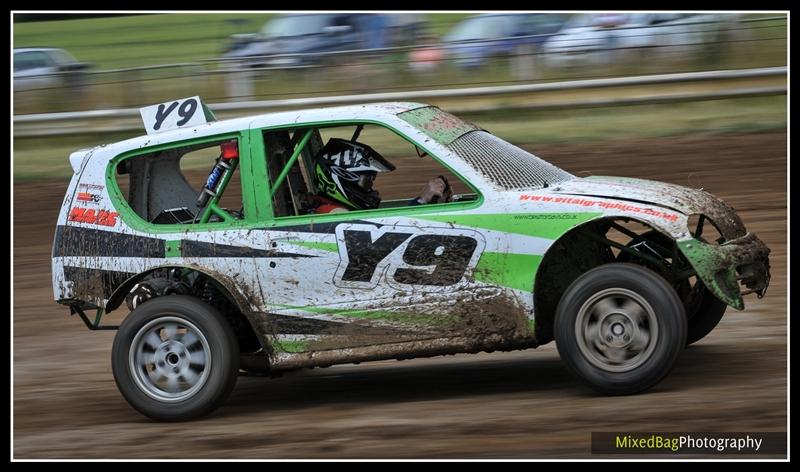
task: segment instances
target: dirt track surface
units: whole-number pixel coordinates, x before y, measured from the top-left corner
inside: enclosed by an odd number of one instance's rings
[[[16,459],[51,458],[519,458],[590,457],[591,431],[787,431],[786,137],[784,133],[732,136],[694,137],[531,148],[534,153],[578,175],[615,175],[647,178],[704,188],[736,207],[746,225],[771,247],[772,282],[766,298],[746,297],[746,311],[729,310],[714,333],[685,351],[673,372],[648,393],[624,397],[600,397],[578,384],[565,370],[552,343],[538,349],[519,352],[453,356],[399,362],[389,361],[299,371],[280,378],[241,377],[228,403],[208,418],[191,423],[169,424],[152,422],[129,407],[118,392],[109,366],[113,332],[89,332],[77,318],[68,318],[68,310],[52,302],[49,260],[56,214],[68,182],[15,185],[14,203],[14,397],[13,454]],[[115,312],[107,322],[117,324],[123,315]]]

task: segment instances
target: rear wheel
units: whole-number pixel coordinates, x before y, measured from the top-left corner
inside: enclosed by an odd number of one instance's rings
[[[672,287],[661,277],[648,269],[633,264],[613,263],[598,267],[587,272],[573,282],[563,295],[556,312],[554,334],[560,356],[575,375],[596,390],[609,394],[632,394],[648,389],[660,381],[673,367],[685,345],[686,333],[686,320],[683,305]]]
[[[112,368],[118,388],[130,405],[143,414],[153,419],[165,421],[179,421],[195,419],[211,412],[224,402],[234,387],[238,375],[239,357],[237,340],[231,327],[214,308],[193,297],[180,295],[170,295],[149,300],[141,304],[123,321],[113,343],[112,354]]]

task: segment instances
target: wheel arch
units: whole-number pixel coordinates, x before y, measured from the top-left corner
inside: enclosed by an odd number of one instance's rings
[[[612,223],[623,222],[631,222],[640,224],[673,240],[675,238],[666,229],[646,219],[620,215],[606,215],[583,223],[570,229],[557,238],[544,254],[535,275],[533,296],[535,320],[535,337],[540,345],[553,340],[553,324],[557,306],[564,292],[579,276],[587,271],[604,264],[615,262],[609,246],[591,238],[587,231],[603,238]]]
[[[178,269],[197,273],[211,282],[219,292],[235,309],[235,313],[224,313],[226,321],[234,327],[241,346],[249,346],[255,340],[263,351],[271,352],[271,346],[265,341],[266,337],[262,331],[263,324],[260,319],[261,314],[254,308],[258,305],[256,301],[252,300],[240,291],[234,280],[223,274],[193,265],[166,264],[158,267],[151,268],[128,279],[117,287],[110,296],[105,307],[105,312],[109,313],[119,307],[134,287],[158,271]],[[242,342],[246,340],[251,342]]]
[[[222,292],[225,297],[231,302],[243,313],[248,313],[252,311],[252,305],[243,294],[236,289],[237,286],[233,280],[223,274],[209,270],[205,268],[191,265],[182,265],[168,264],[151,268],[132,277],[131,277],[114,289],[107,302],[105,308],[105,312],[109,313],[118,308],[122,303],[127,295],[135,285],[157,271],[175,269],[184,270],[188,270],[199,273],[213,281],[223,288]]]

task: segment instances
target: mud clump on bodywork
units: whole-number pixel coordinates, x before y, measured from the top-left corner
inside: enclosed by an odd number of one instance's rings
[[[337,330],[327,330],[326,334],[330,334],[346,338],[344,342],[340,338],[334,339],[324,337],[320,339],[309,341],[306,350],[311,351],[320,351],[352,347],[413,341],[419,338],[419,334],[401,331],[389,328],[382,328],[371,326],[367,326],[364,321],[359,320],[352,323],[342,324]]]
[[[533,335],[528,326],[528,320],[523,305],[514,298],[503,293],[489,298],[473,300],[459,300],[451,309],[456,319],[448,334],[467,338],[470,347],[469,352],[476,352],[482,350],[507,349],[518,348],[520,344],[528,344],[534,341]]]
[[[72,282],[72,297],[79,300],[96,303],[105,298],[105,285],[100,271],[83,268],[73,268],[70,272],[69,278]]]
[[[733,207],[722,200],[703,190],[696,191],[702,196],[697,204],[706,218],[710,219],[725,239],[730,240],[744,236],[746,232],[745,226],[741,218]]]
[[[477,353],[482,351],[511,350],[535,347],[537,343],[529,325],[524,306],[512,295],[502,292],[487,295],[464,292],[454,302],[444,303],[440,300],[426,300],[414,306],[407,306],[389,316],[384,312],[380,318],[352,320],[332,323],[321,329],[313,325],[319,321],[305,320],[308,326],[304,327],[301,319],[292,320],[291,332],[301,335],[307,333],[319,338],[306,340],[301,352],[279,354],[272,351],[273,368],[279,370],[386,359],[408,359],[460,353]],[[281,343],[278,333],[288,333],[278,318],[262,321],[262,329],[273,333],[270,342],[280,349]]]

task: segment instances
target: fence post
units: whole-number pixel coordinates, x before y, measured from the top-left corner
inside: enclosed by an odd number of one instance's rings
[[[534,61],[534,56],[535,50],[532,44],[519,44],[515,49],[514,54],[511,60],[511,75],[517,80],[529,80],[533,79],[535,74]]]
[[[226,94],[228,98],[234,98],[238,100],[251,100],[255,98],[254,87],[254,76],[255,72],[249,69],[242,69],[240,70],[229,70],[225,72]]]

